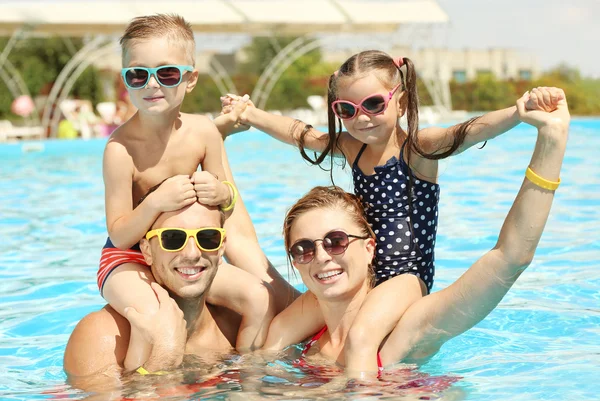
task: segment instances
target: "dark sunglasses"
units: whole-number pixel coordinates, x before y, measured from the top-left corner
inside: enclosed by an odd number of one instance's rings
[[[316,252],[316,242],[321,240],[324,250],[330,255],[339,255],[344,253],[350,244],[350,238],[363,239],[371,238],[368,236],[360,236],[347,234],[342,231],[332,231],[323,236],[325,238],[313,240],[303,239],[296,242],[292,245],[288,252],[294,261],[299,264],[305,264],[310,262],[314,259]]]
[[[162,228],[149,231],[146,235],[146,239],[150,239],[155,236],[158,236],[160,246],[164,250],[170,252],[175,252],[179,251],[185,247],[190,237],[194,237],[196,244],[200,250],[209,252],[218,250],[222,246],[225,235],[225,229],[221,228],[208,228],[192,229],[170,228]]]
[[[180,84],[185,71],[193,71],[193,66],[171,65],[165,65],[154,68],[137,67],[123,68],[121,72],[125,85],[131,89],[140,89],[146,86],[152,74],[160,85],[166,87],[174,87]]]
[[[380,94],[376,94],[365,97],[358,105],[348,100],[337,100],[332,103],[332,108],[335,115],[341,119],[345,120],[354,118],[357,114],[359,109],[368,115],[375,116],[384,113],[388,106],[389,102],[392,98],[395,92],[402,84],[399,84],[391,90],[386,97]]]

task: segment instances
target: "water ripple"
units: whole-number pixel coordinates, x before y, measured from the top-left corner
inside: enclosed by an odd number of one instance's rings
[[[446,344],[436,356],[418,370],[391,375],[377,388],[347,388],[336,393],[318,395],[324,399],[372,399],[405,396],[406,383],[446,383],[445,391],[428,393],[429,399],[458,397],[481,400],[573,400],[598,398],[600,370],[600,240],[597,233],[600,222],[600,161],[596,154],[600,127],[599,120],[573,121],[572,133],[555,204],[534,261],[501,304],[484,322]],[[61,360],[68,337],[80,318],[103,305],[94,280],[101,248],[106,237],[101,172],[102,141],[47,142],[35,152],[22,153],[20,145],[0,145],[0,235],[3,241],[0,251],[0,398],[13,400],[58,398],[81,399],[86,395],[66,385]],[[436,291],[458,278],[471,263],[496,244],[497,233],[521,183],[535,140],[535,132],[527,127],[519,127],[480,150],[473,149],[440,163],[441,199],[437,251]],[[283,250],[282,219],[288,207],[314,185],[328,185],[329,173],[307,166],[297,151],[253,131],[228,139],[227,149],[236,180],[261,238],[261,244],[277,268],[294,283],[300,282],[288,265]],[[307,390],[324,383],[311,375],[287,376],[294,366],[280,358],[280,367],[256,376],[262,387],[256,393],[242,392],[239,380],[229,380],[225,386],[208,385],[205,373],[162,386],[164,399],[182,399],[164,394],[169,388],[187,388],[194,399],[244,399],[254,396],[288,400],[292,388],[296,397],[313,398]],[[349,170],[334,173],[336,183],[351,190]],[[109,398],[118,399],[129,394],[120,392]],[[230,363],[227,375],[235,377]]]

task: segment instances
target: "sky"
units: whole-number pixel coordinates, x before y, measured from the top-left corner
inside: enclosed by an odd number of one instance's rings
[[[445,40],[447,48],[467,48],[483,49],[492,47],[513,48],[534,54],[538,58],[541,69],[546,70],[564,62],[579,69],[584,76],[600,78],[600,0],[437,0],[439,4],[450,17],[450,25],[446,29],[448,34]]]

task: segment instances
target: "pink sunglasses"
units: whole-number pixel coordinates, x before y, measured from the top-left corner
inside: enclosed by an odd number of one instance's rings
[[[337,100],[332,103],[332,108],[335,115],[342,120],[353,119],[357,114],[359,109],[368,115],[375,116],[384,113],[388,106],[389,101],[391,100],[395,92],[395,91],[401,86],[401,82],[389,92],[387,99],[384,95],[376,94],[365,97],[359,104],[356,104],[347,100]]]

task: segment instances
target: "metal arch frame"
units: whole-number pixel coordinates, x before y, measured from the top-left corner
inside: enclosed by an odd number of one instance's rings
[[[7,60],[8,56],[17,42],[20,38],[19,37],[20,35],[25,33],[25,31],[23,27],[19,27],[19,28],[15,30],[9,39],[8,43],[6,45],[0,54],[0,68],[2,68],[4,64]]]
[[[67,63],[60,72],[46,100],[42,116],[42,126],[46,129],[50,128],[50,120],[53,107],[54,104],[59,105],[55,102],[60,95],[63,87],[64,82],[68,79],[71,73],[79,64],[83,62],[89,53],[97,49],[106,38],[103,36],[97,36],[80,49]]]
[[[417,74],[427,89],[433,101],[435,107],[440,108],[445,112],[450,112],[452,109],[452,105],[449,82],[443,80],[438,71],[436,71],[435,75],[429,78],[425,78],[418,73]],[[415,31],[415,36],[423,36],[427,35],[427,38],[430,42],[433,30],[432,24],[416,26]],[[438,61],[438,66],[441,61]]]
[[[76,81],[89,65],[99,58],[116,50],[115,47],[118,45],[116,41],[112,41],[99,48],[97,46],[100,42],[92,46],[83,52],[80,50],[77,55],[82,59],[65,67],[59,76],[68,68],[70,68],[64,74],[64,78],[56,81],[54,88],[57,87],[56,94],[52,99],[49,97],[46,104],[46,108],[54,102],[58,107],[68,96]],[[237,94],[237,90],[231,78],[225,69],[219,61],[213,57],[210,62],[209,75],[222,93],[228,92]],[[55,137],[60,119],[60,113],[55,112],[52,116],[50,121],[46,121],[44,127],[50,128],[50,137]]]
[[[312,38],[309,34],[296,39],[287,46],[273,58],[259,79],[251,97],[259,109],[264,109],[273,88],[281,76],[293,62],[323,44],[324,39],[320,38]],[[451,110],[451,99],[448,84],[443,82],[440,78],[434,79],[426,79],[422,77],[421,78],[433,100],[435,106],[443,108],[447,111]]]
[[[14,31],[0,55],[0,76],[3,80],[7,86],[13,98],[15,98],[22,94],[19,90],[15,81],[11,77],[9,72],[5,70],[4,65],[8,65],[12,66],[8,60],[8,56],[16,44],[19,39],[19,36],[24,32],[22,28],[18,28],[18,29]]]
[[[85,59],[81,61],[65,82],[61,89],[62,89],[56,101],[57,108],[68,96],[72,88],[77,80],[85,70],[91,64],[99,58],[108,54],[115,52],[116,43],[113,41],[88,53]],[[55,112],[52,116],[52,119],[50,123],[50,137],[55,137],[57,132],[60,119],[60,113]]]
[[[14,100],[21,95],[32,97],[20,73],[8,59],[9,54],[20,39],[26,35],[27,32],[26,27],[21,27],[14,31],[5,47],[0,55],[0,77],[6,85]],[[39,120],[37,108],[34,103],[34,109],[30,116],[24,117],[25,120],[30,124],[39,124]]]
[[[0,67],[0,77],[4,82],[15,99],[19,96],[25,95],[32,98],[31,94],[19,72],[9,60],[6,60],[2,69]],[[33,103],[34,108],[31,114],[24,118],[30,125],[39,125],[40,121],[37,106]]]
[[[16,83],[11,78],[7,71],[3,68],[0,68],[0,78],[3,80],[12,96],[13,96],[13,99],[16,98],[21,95],[21,93],[16,85]]]
[[[444,108],[446,112],[451,110],[451,101],[448,84],[443,82],[439,77],[436,79],[427,79],[417,74],[421,79],[432,98],[434,106]]]
[[[290,43],[279,52],[271,61],[260,77],[252,93],[251,97],[256,104],[258,108],[264,109],[269,96],[275,84],[289,66],[300,57],[321,45],[321,39],[313,38],[311,34],[299,37]]]
[[[222,95],[229,93],[237,94],[238,92],[233,81],[231,77],[227,71],[221,63],[215,57],[211,57],[209,64],[209,75],[218,88]]]

